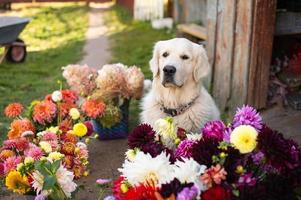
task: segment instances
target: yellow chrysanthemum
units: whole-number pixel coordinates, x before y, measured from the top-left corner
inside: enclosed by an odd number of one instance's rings
[[[80,111],[79,113],[78,109],[74,108],[71,108],[69,112],[69,114],[73,120],[75,120],[79,119],[80,115]]]
[[[257,144],[257,137],[258,133],[254,127],[247,125],[241,125],[233,130],[230,137],[230,141],[234,146],[236,148],[243,154],[252,152],[255,148]]]
[[[56,151],[57,152],[52,152],[48,155],[48,159],[49,158],[52,160],[59,160],[63,158],[64,156],[64,155]]]
[[[30,190],[30,186],[28,180],[26,176],[22,176],[20,172],[16,171],[11,171],[7,176],[5,182],[5,184],[9,190],[12,190],[14,192],[23,194],[29,191]]]
[[[88,130],[86,126],[84,126],[86,125],[82,123],[78,123],[74,125],[73,130],[73,134],[74,134],[79,137],[81,137],[85,136]]]
[[[41,141],[39,144],[42,149],[43,150],[47,153],[50,153],[52,150],[51,144],[45,141]]]

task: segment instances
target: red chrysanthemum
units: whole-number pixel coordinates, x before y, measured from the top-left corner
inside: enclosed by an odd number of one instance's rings
[[[81,108],[84,113],[89,117],[94,119],[100,116],[104,113],[106,105],[101,101],[92,100],[88,100],[84,102]]]
[[[40,124],[44,125],[47,123],[51,123],[54,118],[55,118],[57,109],[55,104],[51,101],[50,101],[45,100],[38,103],[34,106],[33,113],[33,117],[34,121],[39,123]]]
[[[121,184],[124,182],[125,178],[121,176],[119,176],[118,179],[117,179],[113,182],[113,186],[112,189],[113,195],[115,199],[116,200],[124,200],[125,196],[125,195],[121,190]]]
[[[230,200],[232,199],[231,194],[231,192],[223,187],[219,185],[212,187],[209,189],[205,191],[201,194],[201,199],[204,200]]]
[[[14,118],[20,115],[21,115],[22,111],[23,111],[23,107],[22,104],[18,103],[13,103],[9,104],[5,109],[4,112],[5,116],[10,118]]]
[[[63,102],[64,102],[68,103],[73,104],[78,100],[78,96],[76,92],[72,90],[62,90],[61,93],[63,98]]]
[[[153,187],[153,186],[141,184],[142,185],[138,185],[140,186],[130,188],[125,194],[125,199],[128,200],[157,200],[156,193],[158,191],[157,188]]]
[[[26,131],[30,131],[35,132],[35,128],[31,122],[27,119],[22,119],[18,120],[14,120],[10,125],[10,129],[8,133],[8,138],[11,139],[15,139],[21,137],[22,133]]]

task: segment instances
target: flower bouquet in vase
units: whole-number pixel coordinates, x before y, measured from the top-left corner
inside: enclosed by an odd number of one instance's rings
[[[208,122],[199,133],[190,133],[174,126],[172,118],[161,119],[156,122],[154,127],[144,124],[139,125],[128,137],[128,143],[129,149],[126,153],[126,158],[122,166],[119,170],[121,174],[112,184],[113,195],[105,198],[112,200],[139,200],[143,199],[154,200],[194,200],[198,199],[207,200],[246,200],[250,199],[265,200],[300,199],[301,175],[301,151],[297,143],[289,139],[285,139],[283,135],[271,129],[264,124],[260,116],[254,108],[245,106],[238,110],[231,124],[227,126],[221,121]]]
[[[129,67],[119,64],[111,64],[109,65],[104,65],[101,69],[97,71],[94,69],[87,66],[71,65],[64,68],[63,76],[65,77],[70,87],[79,92],[82,97],[81,105],[81,109],[84,114],[91,119],[95,132],[99,135],[99,139],[111,139],[128,137],[128,131],[129,105],[131,98],[137,99],[141,98],[143,89],[144,76],[140,69],[135,66]]]

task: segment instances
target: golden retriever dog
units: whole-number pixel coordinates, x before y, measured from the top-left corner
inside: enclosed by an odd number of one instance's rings
[[[206,52],[202,46],[183,38],[176,38],[169,40],[156,42],[153,53],[153,57],[150,61],[150,68],[153,74],[153,80],[151,88],[149,92],[142,100],[142,104],[141,123],[147,123],[153,126],[158,119],[169,116],[173,117],[176,127],[180,127],[192,132],[199,132],[201,127],[208,121],[219,119],[220,115],[219,111],[214,101],[202,84],[202,79],[208,75],[210,68]]]

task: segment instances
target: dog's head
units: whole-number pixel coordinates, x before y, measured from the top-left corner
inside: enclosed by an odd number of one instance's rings
[[[161,82],[164,87],[182,87],[187,81],[191,79],[197,83],[204,77],[209,73],[210,67],[206,53],[203,46],[199,45],[188,40],[183,38],[177,38],[169,40],[156,42],[153,53],[153,57],[150,61],[150,67],[153,74],[154,78],[159,78]]]

